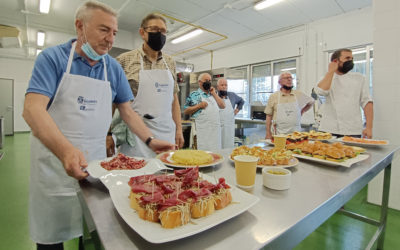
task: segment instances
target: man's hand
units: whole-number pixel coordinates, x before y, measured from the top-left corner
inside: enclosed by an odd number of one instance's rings
[[[107,157],[110,157],[114,155],[115,153],[115,144],[112,136],[111,135],[107,135],[106,140],[106,151]]]
[[[182,131],[176,131],[175,140],[175,142],[179,149],[183,147],[184,143],[184,139]]]
[[[335,60],[331,62],[330,63],[328,67],[328,71],[332,73],[333,73],[334,71],[335,73],[338,68],[339,64],[337,60]]]
[[[372,137],[372,129],[366,128],[362,131],[362,138],[364,138],[371,139]]]
[[[265,137],[265,139],[271,139],[272,141],[272,134],[271,133],[267,133]]]
[[[158,154],[159,153],[170,150],[175,150],[176,148],[174,144],[169,143],[169,142],[157,139],[153,139],[152,141],[151,139],[149,146],[154,152]]]
[[[238,115],[236,114],[240,111],[236,108],[234,111],[234,115]]]
[[[216,96],[216,91],[214,87],[211,87],[209,91],[210,94],[214,96],[215,94]]]
[[[205,101],[203,101],[199,103],[200,108],[205,109],[208,105],[209,104]]]
[[[62,162],[65,170],[68,175],[78,180],[85,179],[88,175],[88,173],[84,172],[81,168],[86,168],[88,165],[85,159],[84,155],[81,151],[74,147],[72,147],[72,148],[65,151],[62,157]]]

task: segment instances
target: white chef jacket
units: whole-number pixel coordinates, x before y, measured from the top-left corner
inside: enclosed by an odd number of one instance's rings
[[[359,73],[353,72],[349,72],[343,75],[334,74],[332,81],[331,88],[328,90],[324,90],[316,86],[315,91],[318,95],[325,96],[326,100],[324,104],[321,105],[320,112],[322,116],[320,123],[319,130],[336,134],[349,135],[355,135],[362,134],[363,127],[360,107],[364,108],[367,103],[372,101],[369,91],[369,87],[364,76]]]

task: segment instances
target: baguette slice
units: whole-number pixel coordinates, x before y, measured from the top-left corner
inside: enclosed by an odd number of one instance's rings
[[[156,205],[149,204],[145,206],[147,207],[138,206],[138,207],[137,211],[139,216],[141,219],[153,222],[159,222],[159,213]]]
[[[213,195],[211,195],[200,199],[195,202],[191,203],[191,209],[190,207],[191,213],[191,217],[194,218],[198,218],[207,216],[213,213],[214,213],[215,209],[214,204],[214,200]]]
[[[218,210],[225,208],[228,205],[232,202],[232,197],[231,193],[229,189],[221,189],[215,194],[214,195],[214,201],[215,209]]]
[[[168,208],[160,212],[159,217],[160,222],[162,227],[165,228],[173,228],[178,227],[184,225],[188,223],[190,219],[190,207],[189,203],[185,203],[171,207]]]

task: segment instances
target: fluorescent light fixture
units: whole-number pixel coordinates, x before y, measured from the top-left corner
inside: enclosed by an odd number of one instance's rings
[[[45,38],[45,33],[42,31],[38,31],[37,34],[37,45],[41,47],[44,46]]]
[[[40,0],[40,4],[39,9],[40,13],[48,14],[49,13],[51,0]]]
[[[291,68],[285,68],[280,70],[281,72],[285,71],[289,71],[297,69],[295,68],[297,67],[293,67]]]
[[[181,42],[185,41],[194,37],[202,33],[204,31],[200,29],[195,29],[197,30],[194,30],[190,32],[176,38],[171,41],[172,44],[177,44]]]
[[[43,51],[41,49],[36,49],[36,55],[38,55]]]
[[[261,1],[256,4],[255,3],[254,9],[257,10],[261,10],[269,7],[282,1],[283,0],[263,0],[265,1]]]

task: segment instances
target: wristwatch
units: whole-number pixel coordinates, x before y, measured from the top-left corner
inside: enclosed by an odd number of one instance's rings
[[[155,137],[153,136],[151,136],[147,138],[145,142],[145,143],[148,147],[150,143]]]

